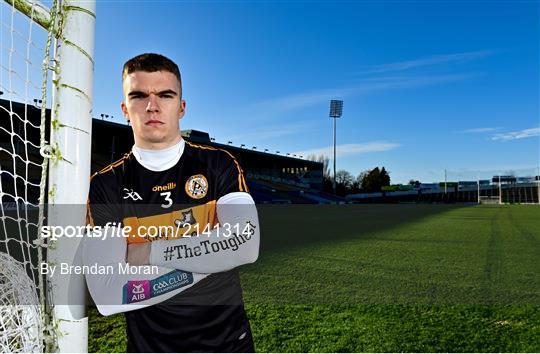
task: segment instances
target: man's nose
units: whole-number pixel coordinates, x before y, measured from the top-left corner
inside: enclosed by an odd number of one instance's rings
[[[156,95],[152,94],[150,94],[148,99],[148,103],[147,108],[146,107],[147,112],[158,112],[159,110],[158,100]]]

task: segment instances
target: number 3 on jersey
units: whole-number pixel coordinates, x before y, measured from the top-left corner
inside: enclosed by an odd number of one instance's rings
[[[171,192],[169,191],[167,192],[163,192],[159,194],[164,197],[165,204],[161,204],[162,209],[163,208],[168,208],[172,206],[173,202],[171,198]]]

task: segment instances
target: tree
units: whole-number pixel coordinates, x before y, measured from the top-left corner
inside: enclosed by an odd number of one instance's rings
[[[357,193],[361,192],[363,179],[365,178],[365,177],[369,172],[369,170],[367,170],[358,174],[358,175],[354,181],[351,189],[352,189],[351,193]]]
[[[340,170],[336,172],[336,194],[343,196],[350,193],[351,191],[352,185],[353,187],[354,177],[348,171],[344,170]]]
[[[361,185],[363,180],[367,175],[369,172],[369,170],[365,170],[365,171],[360,172],[356,179],[356,182],[360,184]]]
[[[421,183],[421,182],[417,180],[411,179],[408,184],[414,187],[419,187]]]
[[[380,186],[389,186],[390,184],[390,178],[389,174],[385,169],[383,166],[380,172]]]
[[[362,173],[357,178],[361,178],[362,175],[361,187],[363,191],[370,192],[379,192],[383,186],[387,186],[390,185],[390,177],[388,173],[383,166],[381,170],[377,166],[373,169]]]
[[[346,188],[350,188],[352,186],[354,179],[352,175],[348,171],[344,170],[340,170],[336,172],[336,184],[342,185],[342,186]]]
[[[379,183],[378,181],[380,176],[380,171],[378,167],[377,167],[367,172],[362,181],[362,189],[367,192],[373,192],[378,191],[378,187]]]

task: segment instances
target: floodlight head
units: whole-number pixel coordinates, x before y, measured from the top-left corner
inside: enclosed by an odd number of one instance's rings
[[[342,116],[343,102],[342,100],[331,100],[330,103],[330,112],[329,116],[333,118],[338,118]]]

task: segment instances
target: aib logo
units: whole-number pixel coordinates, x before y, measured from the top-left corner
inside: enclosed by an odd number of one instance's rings
[[[132,292],[133,294],[137,294],[144,293],[144,291],[143,284],[133,284]]]
[[[150,281],[146,280],[140,280],[138,281],[128,281],[127,288],[128,288],[127,301],[129,303],[137,302],[145,300],[151,297]]]

